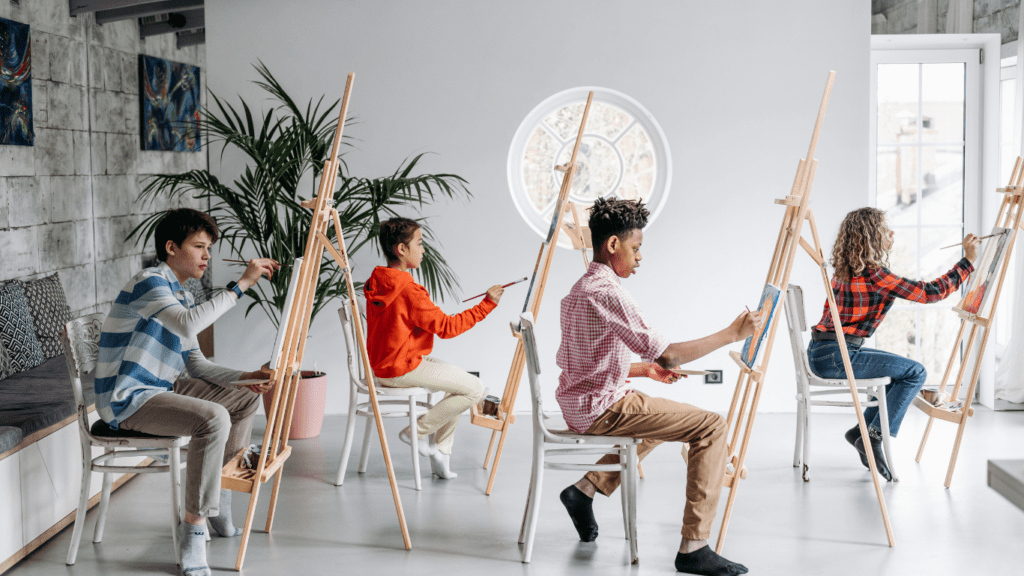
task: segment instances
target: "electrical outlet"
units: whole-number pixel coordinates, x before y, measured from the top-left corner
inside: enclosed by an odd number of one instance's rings
[[[723,375],[722,370],[708,370],[709,374],[704,375],[704,384],[723,384]]]

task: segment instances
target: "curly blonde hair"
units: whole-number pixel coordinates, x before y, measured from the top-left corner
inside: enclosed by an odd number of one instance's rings
[[[835,270],[835,279],[842,281],[848,281],[852,278],[882,267],[888,267],[889,250],[885,248],[885,241],[890,231],[883,211],[875,208],[862,208],[848,213],[840,225],[840,229],[832,251],[832,264]]]

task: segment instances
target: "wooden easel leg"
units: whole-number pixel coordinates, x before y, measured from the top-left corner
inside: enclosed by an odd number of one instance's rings
[[[965,404],[958,428],[944,483],[945,488],[949,488],[951,483],[952,477],[955,467],[961,442],[965,429],[968,417],[967,412],[968,408],[966,402]]]
[[[492,433],[485,457],[484,459],[482,468],[487,469],[495,443],[495,441],[499,433],[496,429]]]
[[[269,533],[271,530],[275,513],[278,496],[283,474],[280,468],[275,475],[275,479],[272,491],[265,528],[265,532]]]
[[[500,458],[510,422],[507,415],[501,431],[500,439],[498,443],[493,462],[491,466],[491,471],[485,493],[486,495],[490,495],[496,476],[497,471]]]
[[[715,549],[716,553],[721,554],[724,547],[724,543],[737,491],[739,484],[739,478],[735,475],[732,486],[729,489],[729,494],[720,529]]]
[[[934,420],[934,417],[929,416],[929,419],[920,444],[919,449],[917,453],[915,461],[918,463],[920,463]]]
[[[236,571],[240,571],[242,569],[249,538],[251,532],[259,493],[260,483],[256,480],[250,493],[250,502],[247,510],[246,519],[241,536],[240,545],[235,567]]]

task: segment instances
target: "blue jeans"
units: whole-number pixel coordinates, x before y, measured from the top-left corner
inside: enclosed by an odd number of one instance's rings
[[[903,418],[913,399],[924,384],[927,374],[923,365],[916,361],[888,352],[847,344],[848,351],[855,378],[871,378],[890,377],[892,381],[886,387],[886,398],[889,421],[889,431],[891,436],[896,437]],[[843,379],[847,377],[838,343],[834,341],[810,341],[807,351],[811,370],[820,377],[831,379]],[[864,416],[869,428],[880,434],[880,423],[877,407],[870,407],[865,410]]]

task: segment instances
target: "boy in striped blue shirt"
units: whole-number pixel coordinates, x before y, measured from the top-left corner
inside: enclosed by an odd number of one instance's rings
[[[264,258],[251,260],[242,277],[197,307],[190,293],[181,286],[190,278],[201,278],[210,260],[209,247],[218,239],[218,229],[208,214],[192,209],[171,210],[158,225],[154,234],[159,265],[139,272],[123,287],[103,325],[95,383],[96,405],[99,416],[112,427],[160,436],[191,436],[186,476],[186,516],[179,528],[179,560],[185,576],[207,576],[211,573],[205,558],[206,517],[214,533],[227,538],[241,533],[230,520],[230,491],[220,489],[221,467],[247,445],[260,394],[270,389],[269,383],[242,388],[231,383],[243,379],[267,379],[268,373],[258,371],[246,372],[219,367],[205,358],[199,348],[196,336],[236,303],[246,290],[264,275],[270,277],[279,266],[276,261]],[[186,367],[190,378],[178,378]]]

